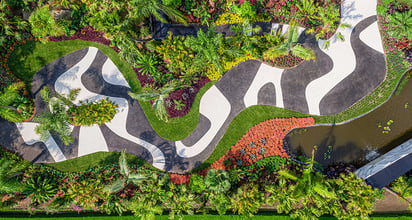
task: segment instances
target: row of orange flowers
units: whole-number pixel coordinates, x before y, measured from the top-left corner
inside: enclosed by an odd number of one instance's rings
[[[288,157],[283,147],[283,140],[286,134],[291,130],[298,127],[304,127],[316,124],[314,118],[310,117],[306,118],[281,118],[271,119],[260,123],[250,128],[242,138],[224,155],[218,160],[208,167],[196,173],[205,176],[209,169],[219,169],[228,170],[238,166],[247,166],[262,158],[267,157],[275,156]],[[190,179],[191,174],[183,175],[170,173],[171,180],[176,184],[188,184]]]

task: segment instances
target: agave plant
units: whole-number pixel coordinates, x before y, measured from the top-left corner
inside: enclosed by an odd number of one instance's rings
[[[141,183],[142,181],[146,179],[147,178],[143,174],[131,173],[129,167],[127,163],[126,154],[126,149],[124,149],[121,154],[119,158],[120,173],[122,177],[112,183],[108,185],[103,188],[103,192],[105,192],[110,194],[115,193],[120,191],[129,183],[133,183],[137,185]]]

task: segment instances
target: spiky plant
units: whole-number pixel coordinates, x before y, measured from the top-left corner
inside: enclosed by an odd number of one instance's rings
[[[13,103],[20,97],[21,97],[19,94],[19,90],[24,87],[24,83],[15,83],[5,88],[4,92],[0,94],[0,117],[1,117],[11,122],[21,122],[23,121],[23,117],[17,112],[17,108],[12,106]]]
[[[412,10],[408,10],[408,11],[402,13],[398,12],[388,15],[389,21],[390,19],[389,26],[391,30],[389,32],[390,36],[400,39],[404,37],[408,38],[406,39],[411,39],[412,37]]]

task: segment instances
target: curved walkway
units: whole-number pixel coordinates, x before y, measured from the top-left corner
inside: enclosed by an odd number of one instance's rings
[[[34,96],[37,114],[47,110],[47,106],[41,100],[39,91],[46,85],[52,90],[52,96],[55,92],[66,93],[75,88],[81,88],[81,92],[76,102],[87,99],[94,100],[108,97],[119,105],[119,110],[112,121],[101,126],[81,127],[73,127],[74,143],[65,147],[55,135],[43,144],[33,132],[34,123],[13,124],[0,119],[0,143],[33,162],[54,162],[69,159],[99,151],[118,152],[126,148],[128,153],[134,154],[144,159],[158,168],[167,171],[181,173],[189,171],[208,158],[226,131],[231,121],[244,109],[253,105],[272,105],[306,113],[321,115],[334,114],[343,111],[373,90],[385,79],[386,70],[380,35],[376,23],[376,12],[371,5],[376,5],[376,0],[345,0],[342,6],[343,21],[350,24],[352,28],[342,31],[346,39],[346,42],[338,42],[332,36],[330,50],[321,49],[313,37],[301,34],[299,40],[315,51],[316,60],[303,63],[292,69],[285,70],[269,66],[254,60],[250,60],[240,64],[229,71],[213,86],[205,94],[201,99],[199,113],[199,124],[193,133],[183,140],[175,142],[163,139],[153,130],[138,102],[130,98],[127,93],[131,89],[120,72],[106,55],[92,47],[83,49],[65,56],[48,64],[35,75],[32,82],[32,91]]]

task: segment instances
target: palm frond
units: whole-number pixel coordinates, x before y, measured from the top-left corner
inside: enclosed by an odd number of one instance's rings
[[[6,119],[7,121],[14,122],[21,122],[23,121],[23,117],[16,111],[12,109],[8,108],[8,106],[0,106],[0,117]]]
[[[297,56],[303,59],[308,60],[315,59],[315,54],[313,50],[304,47],[299,44],[297,45],[295,45],[291,50],[292,55]]]

